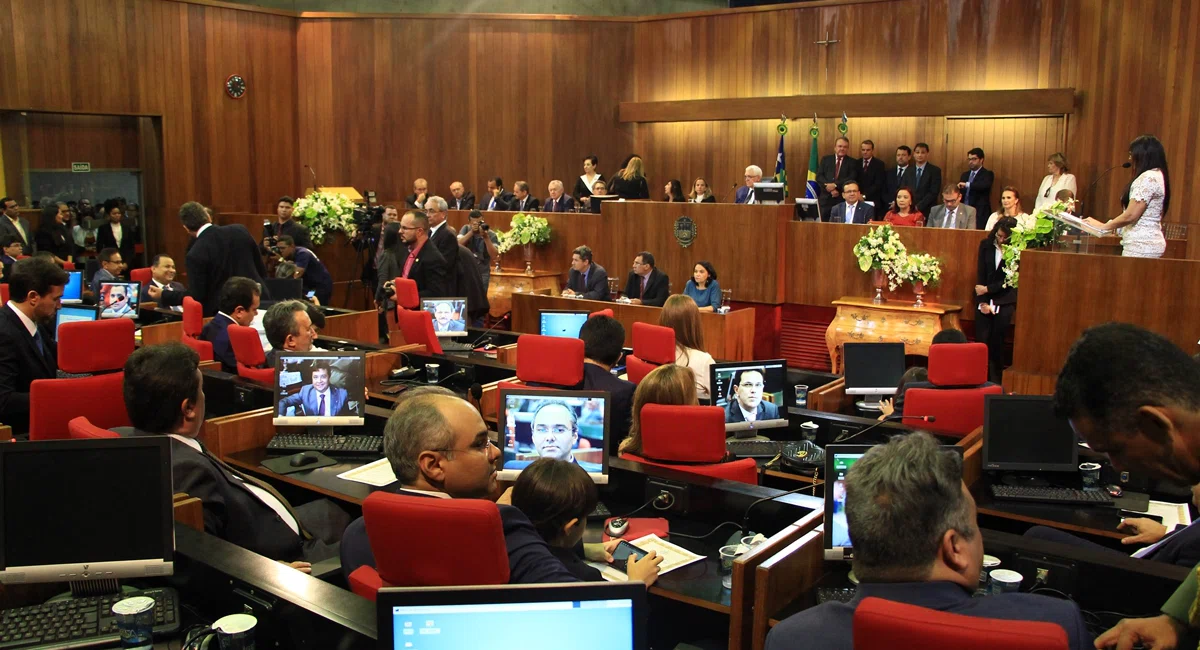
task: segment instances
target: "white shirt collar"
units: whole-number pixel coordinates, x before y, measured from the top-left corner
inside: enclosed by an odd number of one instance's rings
[[[190,438],[176,434],[169,434],[170,437],[189,446],[199,453],[204,453],[202,448],[198,441],[193,438]]]
[[[740,411],[742,412],[744,420],[747,422],[751,422],[756,421],[757,415],[757,408],[753,411],[747,411],[742,405],[739,400],[737,404]]]
[[[196,238],[198,238],[202,233],[213,225],[212,223],[208,223],[203,226],[197,231]]]
[[[448,499],[453,498],[448,494],[443,492],[422,490],[417,489],[405,486],[402,486],[401,489],[406,492],[425,495],[437,498]]]
[[[37,329],[37,325],[24,312],[20,310],[14,302],[10,300],[7,304],[10,309],[15,312],[28,331],[31,337],[36,335]]]

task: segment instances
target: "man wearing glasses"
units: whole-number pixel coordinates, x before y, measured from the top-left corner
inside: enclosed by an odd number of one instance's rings
[[[727,423],[742,422],[752,422],[779,419],[778,408],[774,403],[763,400],[765,370],[761,368],[747,368],[741,370],[735,375],[730,392],[725,417]]]

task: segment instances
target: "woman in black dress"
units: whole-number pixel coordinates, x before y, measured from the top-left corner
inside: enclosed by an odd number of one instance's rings
[[[994,225],[987,238],[981,241],[978,253],[977,283],[975,287],[976,301],[976,341],[985,343],[988,347],[989,368],[988,373],[989,380],[1001,384],[1001,376],[1005,363],[1004,340],[1009,326],[1012,322],[1017,300],[1017,289],[1004,287],[1005,278],[1002,246],[1011,237],[1012,229],[1018,224],[1014,217],[1002,217]]]
[[[40,252],[50,252],[54,257],[54,262],[60,266],[64,266],[72,261],[74,250],[74,244],[66,223],[70,216],[68,206],[64,203],[50,203],[43,207],[40,221],[35,236],[36,249]]]

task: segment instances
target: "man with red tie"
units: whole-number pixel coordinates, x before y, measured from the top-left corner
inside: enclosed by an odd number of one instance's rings
[[[818,203],[823,221],[828,219],[833,206],[842,201],[841,191],[844,183],[855,179],[857,166],[859,162],[848,155],[850,144],[849,139],[843,136],[836,140],[834,154],[825,156],[821,161],[816,176],[816,181],[820,188]]]

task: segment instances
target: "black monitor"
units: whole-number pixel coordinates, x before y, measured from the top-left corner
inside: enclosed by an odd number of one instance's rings
[[[149,577],[173,574],[174,538],[172,472],[169,436],[140,436],[106,439],[34,441],[0,444],[0,583],[10,584]]]
[[[786,359],[716,363],[711,365],[709,373],[711,404],[725,409],[726,432],[735,432],[736,437],[753,437],[756,430],[784,427],[788,426],[785,398]],[[746,413],[755,413],[755,419],[747,420]]]
[[[1067,420],[1054,414],[1053,396],[1009,395],[989,395],[985,397],[982,460],[984,470],[1027,472],[1077,472],[1078,460],[1077,436]]]
[[[63,323],[79,321],[95,321],[98,317],[98,307],[74,304],[71,305],[65,304],[57,310],[55,331],[57,336],[58,329]]]
[[[844,343],[843,348],[843,363],[846,391],[847,395],[867,395],[874,396],[894,394],[897,387],[906,370],[905,359],[905,345],[901,343]]]
[[[539,331],[540,335],[545,336],[575,338],[579,338],[579,333],[583,325],[588,319],[590,312],[586,311],[562,310],[543,310],[539,311],[540,326]]]
[[[501,449],[504,461],[497,479],[514,481],[523,469],[540,457],[553,457],[573,462],[581,466],[597,484],[608,482],[608,457],[611,410],[609,393],[605,391],[556,391],[531,389],[501,389],[499,421],[503,424]]]
[[[61,300],[62,304],[77,304],[82,302],[83,275],[83,271],[68,271],[68,281],[64,288],[64,292]]]
[[[100,296],[98,296],[98,303],[101,309],[100,319],[122,318],[136,319],[138,315],[140,285],[136,283],[108,282],[102,282],[100,286]]]
[[[294,352],[280,351],[276,357],[275,414],[272,424],[288,426],[329,427],[336,426],[362,426],[365,421],[365,352]]]
[[[467,297],[444,297],[438,298],[421,299],[421,308],[432,315],[434,332],[437,337],[464,337],[470,334],[466,331],[467,307]]]

